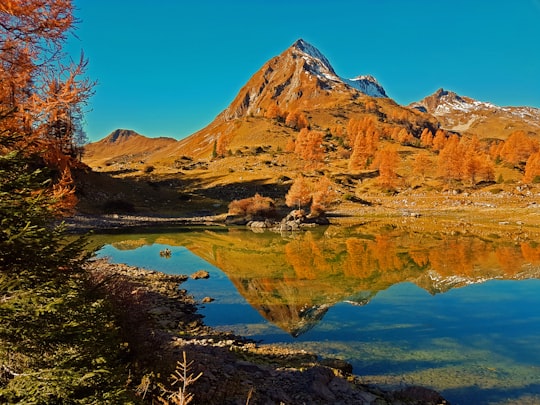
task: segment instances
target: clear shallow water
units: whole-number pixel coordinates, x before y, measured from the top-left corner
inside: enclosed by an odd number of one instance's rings
[[[536,279],[536,243],[517,246],[503,241],[433,237],[422,236],[420,245],[415,235],[392,232],[380,234],[359,234],[357,230],[338,235],[306,235],[282,238],[278,235],[258,235],[243,231],[205,230],[184,230],[169,233],[107,236],[99,241],[106,244],[99,252],[99,256],[110,256],[110,260],[175,274],[189,274],[200,269],[208,270],[211,276],[206,280],[189,280],[183,286],[198,299],[211,295],[216,301],[201,308],[206,324],[265,342],[292,345],[328,356],[340,357],[352,363],[355,372],[369,382],[388,384],[418,384],[436,388],[454,404],[540,403],[540,280]],[[161,258],[158,252],[166,247],[173,251],[170,259]],[[360,258],[378,258],[358,265]],[[464,257],[458,264],[455,257]]]

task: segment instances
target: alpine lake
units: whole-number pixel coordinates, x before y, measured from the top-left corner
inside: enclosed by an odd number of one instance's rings
[[[118,233],[93,234],[92,244],[101,247],[97,255],[111,261],[168,273],[189,275],[199,270],[207,270],[209,279],[189,280],[181,285],[200,302],[205,297],[214,298],[213,302],[198,306],[206,324],[220,330],[230,331],[265,344],[278,344],[311,351],[323,357],[340,358],[352,364],[354,372],[366,382],[385,386],[420,385],[436,389],[453,404],[540,404],[540,244],[526,237],[506,237],[491,233],[476,234],[465,229],[461,232],[450,232],[446,229],[426,231],[409,224],[374,221],[368,224],[318,227],[295,233],[256,232],[244,227],[198,226],[171,228],[147,228]],[[171,255],[164,258],[159,252],[170,249]]]

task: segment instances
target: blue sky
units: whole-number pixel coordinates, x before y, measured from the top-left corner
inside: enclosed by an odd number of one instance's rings
[[[390,97],[403,105],[416,101],[442,87],[466,96],[500,105],[525,105],[540,107],[540,0],[377,0],[231,0],[227,1],[207,0],[186,1],[174,0],[74,0],[80,22],[76,34],[78,38],[70,40],[68,51],[76,58],[82,49],[89,60],[88,75],[98,82],[86,116],[86,131],[91,141],[99,140],[117,128],[132,129],[146,136],[168,136],[180,139],[204,127],[231,102],[239,90],[266,61],[284,51],[298,38],[303,38],[319,49],[329,60],[338,74],[346,78],[370,73],[381,83]]]

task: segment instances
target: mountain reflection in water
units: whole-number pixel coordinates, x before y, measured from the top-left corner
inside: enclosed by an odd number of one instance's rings
[[[391,225],[370,229],[364,226],[350,227],[328,227],[300,233],[281,235],[269,232],[254,233],[242,228],[202,228],[180,229],[173,232],[124,235],[108,235],[107,242],[119,249],[133,249],[144,245],[157,244],[172,246],[183,246],[199,257],[223,271],[246,301],[266,319],[296,337],[309,330],[320,321],[330,307],[342,301],[365,306],[378,292],[403,282],[413,283],[431,294],[446,292],[452,289],[493,279],[519,280],[540,277],[540,245],[531,240],[515,241],[504,240],[495,236],[454,235],[441,232],[426,233]],[[195,270],[187,268],[184,272],[189,273]],[[180,273],[182,263],[178,263]]]

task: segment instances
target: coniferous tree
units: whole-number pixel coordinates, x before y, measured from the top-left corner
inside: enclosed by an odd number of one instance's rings
[[[296,139],[294,151],[297,155],[311,164],[315,164],[322,161],[324,157],[324,150],[322,145],[323,141],[323,133],[319,131],[311,131],[306,128],[302,128]]]
[[[124,386],[126,379],[120,360],[119,341],[114,328],[114,319],[105,301],[87,290],[87,279],[82,267],[88,256],[84,249],[84,239],[67,239],[62,225],[55,225],[54,220],[59,213],[73,204],[73,190],[70,172],[72,153],[73,120],[90,91],[87,81],[78,79],[83,72],[85,64],[63,66],[62,45],[74,21],[72,0],[43,1],[39,0],[3,1],[0,5],[0,322],[0,403],[124,403],[128,401]]]
[[[417,154],[414,160],[413,165],[413,172],[421,177],[422,180],[425,180],[426,175],[432,170],[433,164],[432,160],[429,155],[427,151],[422,151]]]

